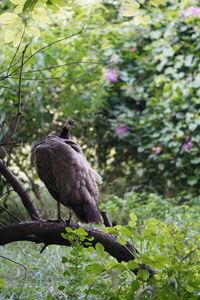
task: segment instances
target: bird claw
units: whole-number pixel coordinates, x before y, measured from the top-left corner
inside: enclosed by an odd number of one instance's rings
[[[72,218],[72,214],[70,210],[69,213],[69,217],[65,222],[70,228],[73,224]]]

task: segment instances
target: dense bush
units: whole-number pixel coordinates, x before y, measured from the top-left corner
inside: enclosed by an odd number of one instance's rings
[[[41,246],[28,245],[27,243],[20,243],[16,245],[8,245],[0,248],[0,255],[8,257],[14,256],[14,260],[25,265],[27,270],[21,266],[5,260],[0,265],[1,278],[0,283],[0,289],[3,299],[14,299],[18,297],[22,299],[109,299],[173,299],[199,299],[199,248],[198,219],[200,211],[198,204],[191,207],[183,205],[176,207],[172,201],[165,201],[156,194],[142,195],[130,193],[123,199],[113,196],[105,207],[113,218],[124,226],[118,225],[113,228],[105,228],[103,229],[117,236],[119,242],[123,244],[128,241],[135,245],[142,255],[135,260],[124,263],[119,263],[105,252],[103,246],[97,242],[95,249],[89,245],[91,240],[83,229],[73,231],[68,228],[65,235],[74,243],[72,248],[50,246],[40,255]],[[157,272],[154,278],[149,279],[148,271],[140,271],[137,276],[130,270],[138,267],[141,262],[156,268]],[[86,238],[88,239],[88,248],[83,248],[80,242]],[[23,256],[21,253],[23,248]]]
[[[52,201],[45,193],[41,195],[40,183],[30,163],[31,148],[46,135],[58,133],[64,119],[69,115],[78,120],[79,126],[74,133],[93,165],[97,162],[104,179],[101,208],[105,209],[118,225],[110,230],[123,245],[127,239],[141,251],[141,256],[133,262],[119,264],[105,253],[101,245],[97,244],[96,248],[83,249],[79,242],[85,237],[85,232],[66,232],[73,239],[73,246],[66,254],[62,252],[62,266],[58,265],[61,258],[58,253],[51,252],[51,247],[45,251],[54,254],[49,265],[49,256],[41,258],[27,246],[26,256],[18,255],[18,259],[29,267],[29,275],[23,280],[19,277],[17,282],[10,278],[10,261],[1,266],[0,290],[4,298],[39,299],[103,299],[156,299],[199,299],[199,290],[198,263],[199,263],[198,236],[199,195],[198,184],[200,178],[199,163],[200,87],[200,56],[199,47],[200,43],[199,22],[200,12],[196,1],[168,1],[166,8],[148,10],[153,22],[145,27],[136,26],[131,18],[122,18],[118,3],[111,1],[103,1],[91,8],[74,5],[73,12],[65,10],[53,13],[51,20],[44,24],[41,16],[36,24],[31,20],[31,31],[27,32],[20,49],[22,51],[25,43],[32,41],[26,53],[27,57],[42,47],[60,38],[80,31],[86,22],[87,28],[77,35],[60,43],[55,44],[34,56],[24,67],[24,72],[46,69],[38,72],[24,73],[22,87],[22,116],[15,137],[15,141],[22,142],[24,146],[7,148],[9,154],[6,158],[13,171],[17,174],[27,189],[34,192],[36,199],[40,199],[44,214],[48,215]],[[10,78],[2,82],[0,89],[0,103],[1,107],[0,124],[1,128],[0,139],[4,141],[16,114],[18,86],[18,79]],[[2,203],[19,216],[21,220],[25,219],[13,192],[4,194],[8,187],[3,180],[0,189]],[[16,49],[4,43],[2,31],[0,40],[2,69],[7,69]],[[154,278],[149,279],[149,274],[144,271],[135,276],[131,269],[137,267],[139,263],[145,263],[155,268],[158,272]],[[1,212],[2,224],[11,220],[6,214]],[[51,69],[47,68],[79,61],[80,63]],[[8,255],[7,246],[0,249],[2,256]],[[6,0],[2,9],[8,9],[11,4]],[[35,290],[32,286],[32,277],[37,278]],[[16,273],[22,275],[21,271],[15,267]],[[29,256],[30,252],[35,255],[35,260]],[[11,247],[10,255],[17,250]],[[5,151],[1,151],[0,155],[5,157]],[[41,268],[46,264],[47,269]],[[129,214],[131,221],[127,221]]]
[[[17,139],[31,145],[38,142],[45,134],[58,132],[58,127],[67,115],[71,115],[78,120],[81,125],[76,134],[93,161],[97,160],[107,183],[121,177],[121,187],[123,183],[123,176],[126,176],[126,183],[121,188],[122,192],[128,187],[134,186],[138,190],[158,191],[167,196],[179,195],[181,199],[188,199],[191,195],[198,196],[199,169],[200,159],[198,158],[200,137],[198,131],[200,122],[199,105],[200,90],[199,53],[199,8],[194,6],[195,2],[187,3],[173,2],[161,10],[150,10],[153,22],[145,27],[136,27],[131,18],[122,18],[119,7],[107,1],[104,3],[106,10],[98,4],[89,10],[83,6],[73,6],[73,14],[67,13],[67,20],[71,27],[66,29],[66,20],[63,16],[59,20],[59,36],[66,36],[79,31],[86,20],[89,29],[69,40],[56,44],[33,57],[25,66],[25,72],[77,61],[101,63],[100,65],[88,64],[78,64],[23,75],[31,80],[25,80],[23,86],[24,92],[33,91],[23,95],[22,107],[24,114],[18,130]],[[1,92],[3,112],[1,116],[2,132],[0,138],[4,138],[15,112],[17,89],[7,89],[2,87]],[[43,30],[41,38],[39,31],[33,39],[26,55],[38,50],[40,46],[57,39],[58,33],[57,24],[45,24],[41,23],[39,29]],[[6,69],[13,50],[8,46],[2,44],[1,58]],[[25,170],[30,147],[22,152],[15,150],[15,154]],[[12,88],[18,82],[11,77],[8,82]],[[48,77],[57,77],[60,79],[48,81]],[[30,35],[25,38],[30,41]],[[83,18],[79,17],[82,12]],[[35,28],[33,23],[31,29]]]
[[[199,49],[199,18],[200,14],[198,8],[191,13],[191,8],[186,8],[173,4],[155,16],[153,26],[135,29],[131,21],[112,29],[113,38],[110,42],[110,47],[104,51],[104,59],[111,63],[105,76],[108,82],[105,86],[106,92],[97,112],[94,117],[94,122],[97,147],[96,152],[103,167],[107,166],[108,172],[113,180],[118,176],[126,176],[126,184],[135,186],[141,190],[158,191],[167,196],[178,195],[183,199],[190,198],[190,193],[198,197],[199,167],[200,161],[199,156],[199,144],[200,104],[199,100],[200,92],[199,86],[200,82],[199,64],[200,60]]]

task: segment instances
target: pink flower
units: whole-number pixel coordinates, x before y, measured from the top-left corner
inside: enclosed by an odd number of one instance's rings
[[[188,7],[187,12],[192,16],[194,16],[200,14],[200,8],[198,7],[190,6],[192,7]]]
[[[110,70],[108,70],[105,76],[105,80],[106,79],[110,81],[110,83],[114,83],[114,82],[118,81],[118,75],[116,70],[112,69]]]
[[[195,16],[200,14],[200,7],[191,6],[186,9],[188,10],[181,11],[181,16],[184,17],[188,17]]]
[[[192,142],[188,142],[182,145],[182,150],[186,152],[189,152],[190,148],[194,146],[194,143]]]
[[[117,127],[115,132],[118,134],[123,134],[128,131],[129,131],[129,127],[121,125]]]

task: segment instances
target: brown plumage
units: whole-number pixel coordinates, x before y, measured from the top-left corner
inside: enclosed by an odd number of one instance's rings
[[[48,136],[36,147],[34,152],[36,165],[39,177],[43,181],[52,197],[57,200],[58,203],[61,203],[74,211],[78,218],[85,223],[100,223],[100,213],[97,204],[99,193],[97,183],[102,183],[102,179],[90,166],[79,144],[71,140],[69,130],[74,127],[77,126],[75,121],[70,118],[68,118],[59,137],[57,136]]]

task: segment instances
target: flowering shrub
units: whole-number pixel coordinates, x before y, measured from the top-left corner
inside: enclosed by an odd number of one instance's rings
[[[118,81],[118,77],[117,72],[116,70],[108,70],[105,76],[105,79],[109,80],[111,84],[112,83],[113,83]]]
[[[200,136],[199,132],[200,120],[200,66],[199,47],[200,38],[199,7],[180,5],[175,1],[165,9],[165,13],[153,18],[155,22],[150,26],[145,28],[135,27],[129,22],[115,30],[115,37],[110,45],[110,49],[102,50],[102,57],[107,61],[112,61],[112,67],[114,71],[110,70],[106,77],[113,85],[105,85],[105,93],[101,99],[97,111],[92,120],[95,128],[96,152],[99,158],[100,167],[106,170],[105,180],[113,180],[121,178],[121,183],[123,182],[123,176],[127,176],[124,184],[138,190],[156,190],[165,195],[179,195],[182,200],[191,198],[190,193],[197,197],[199,196],[200,165],[199,150]],[[188,18],[192,16],[196,18]]]
[[[122,134],[126,133],[129,129],[129,127],[125,126],[119,126],[117,127],[115,132],[118,134]]]
[[[187,8],[188,9],[183,11],[182,10],[181,15],[185,17],[196,16],[200,14],[200,7],[191,6]]]

